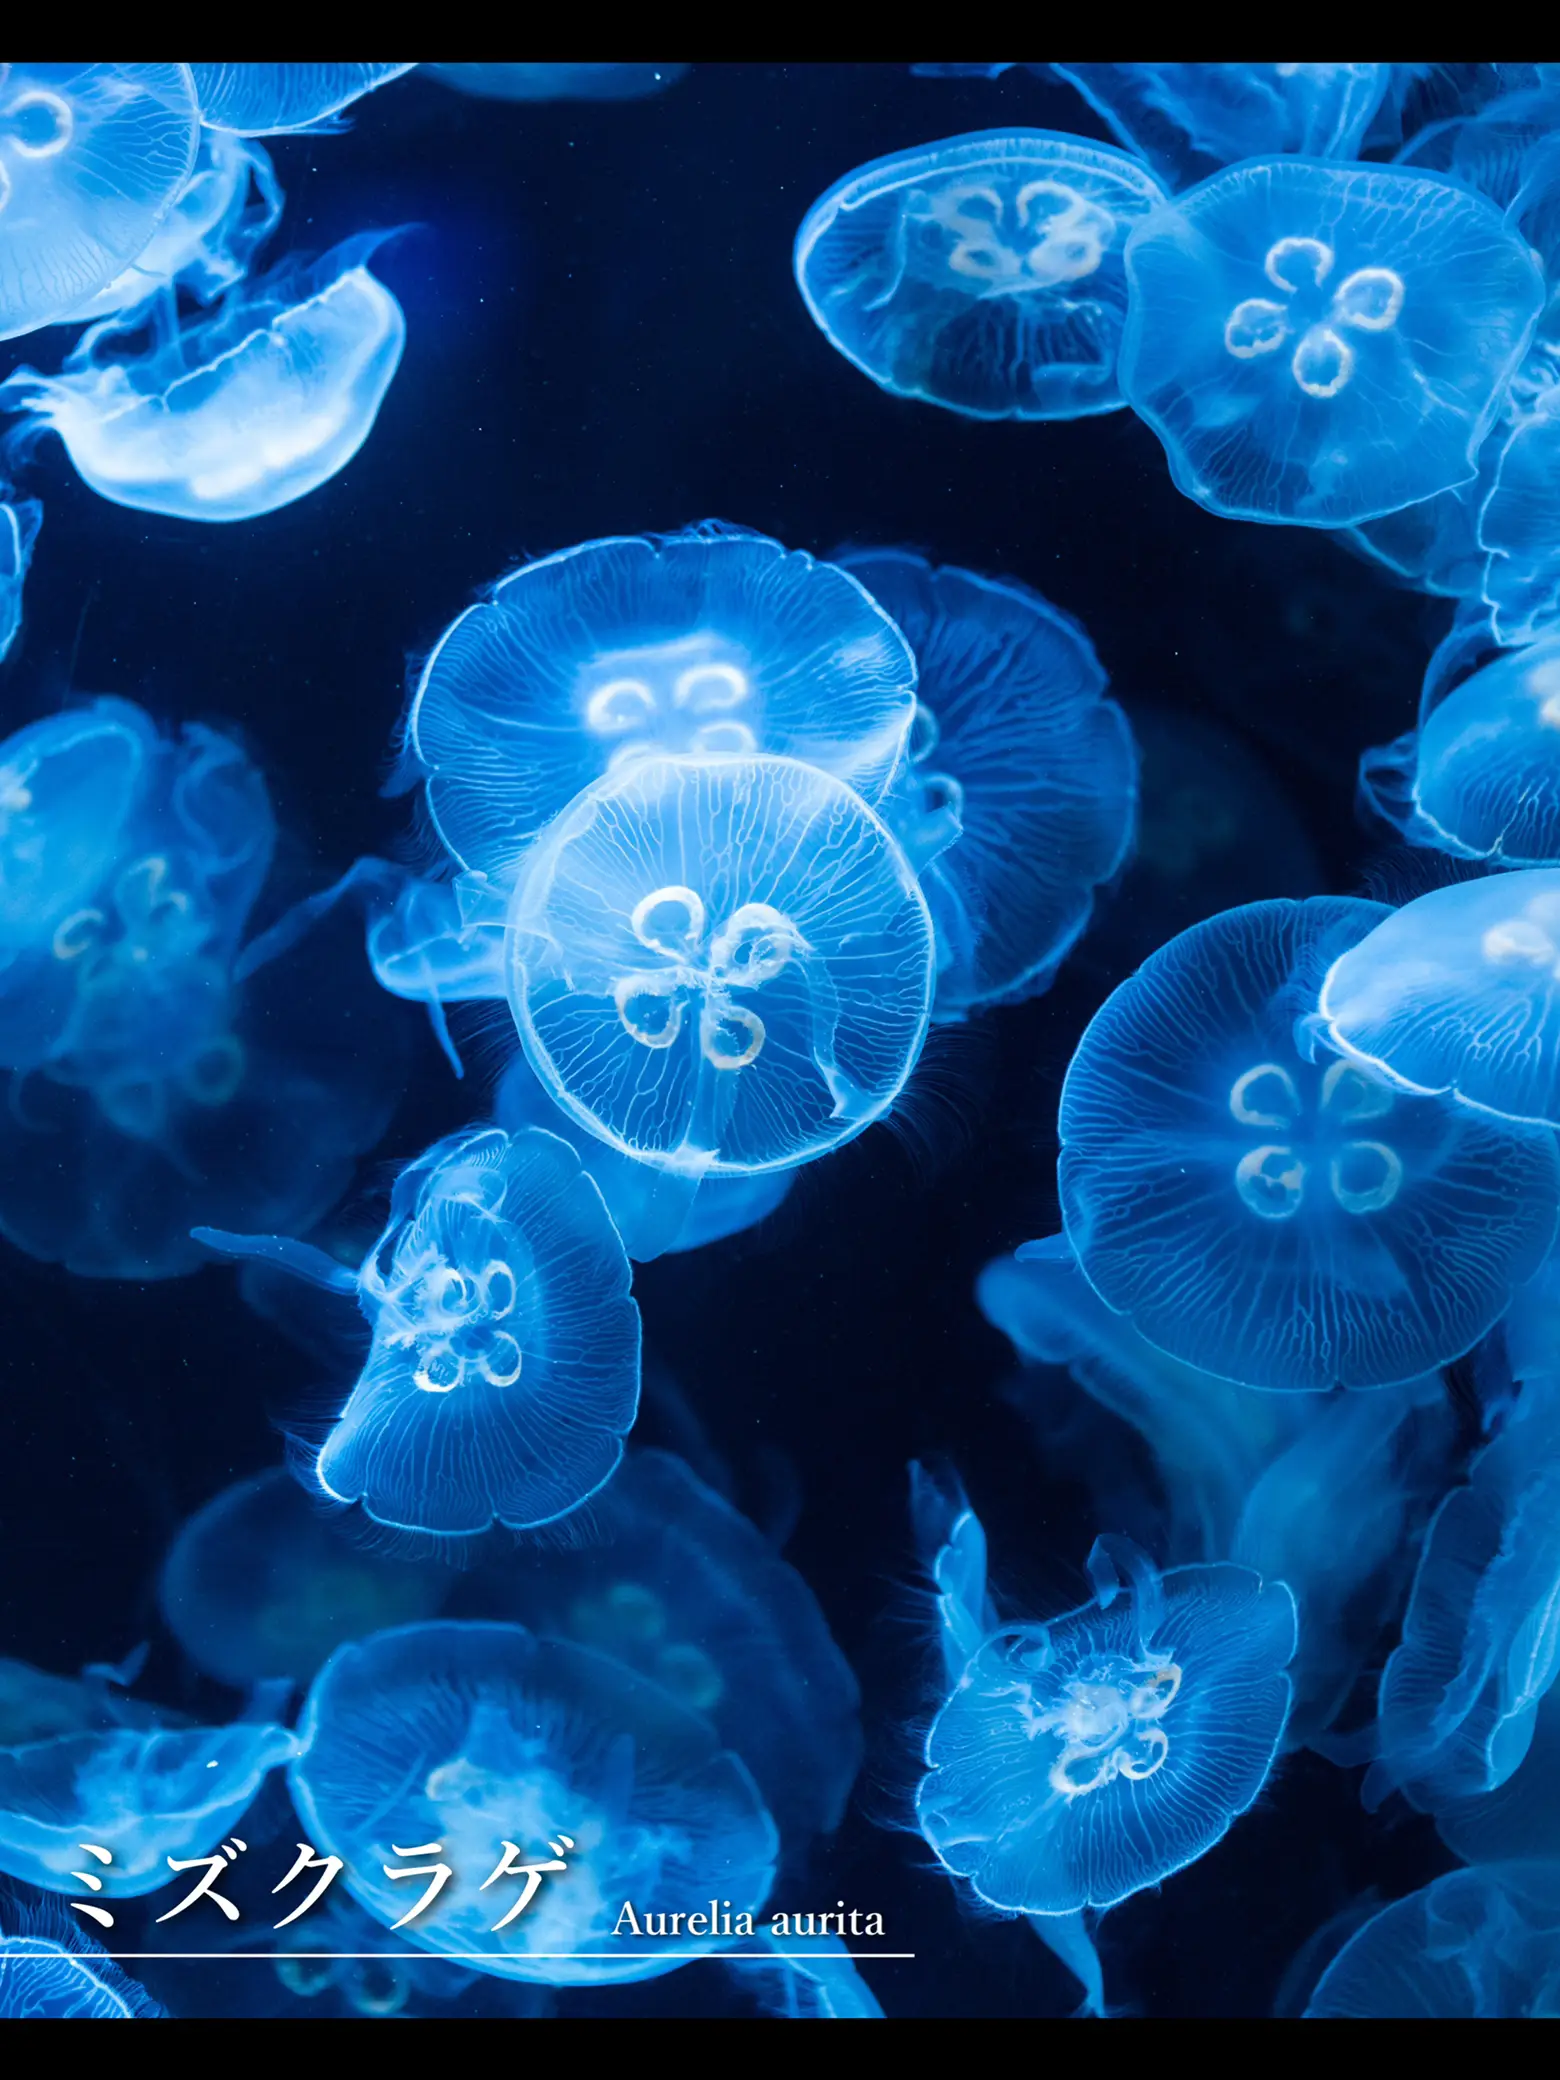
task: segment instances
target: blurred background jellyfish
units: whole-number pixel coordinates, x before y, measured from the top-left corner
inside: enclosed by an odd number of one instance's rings
[[[310,1470],[320,1492],[341,1503],[359,1502],[377,1525],[439,1538],[467,1539],[501,1523],[519,1529],[563,1517],[603,1485],[618,1464],[640,1397],[640,1331],[627,1258],[599,1193],[566,1143],[543,1131],[478,1128],[442,1140],[400,1173],[392,1196],[389,1225],[356,1273],[310,1246],[273,1236],[243,1237],[200,1228],[196,1239],[227,1254],[270,1262],[357,1301],[373,1327],[373,1342],[364,1368]]]
[[[0,502],[0,661],[8,654],[20,630],[22,620],[24,583],[43,515],[43,507],[37,501]]]
[[[179,196],[195,162],[199,121],[188,67],[177,64],[9,64],[0,69],[0,336],[11,339],[68,317],[122,273],[148,244]]]
[[[1128,298],[1121,256],[1129,233],[1164,196],[1141,162],[1108,146],[1056,132],[1016,130],[970,134],[895,154],[852,171],[814,203],[797,234],[793,270],[810,315],[833,345],[884,390],[983,419],[1064,419],[1117,409],[1123,403],[1115,372]]]
[[[1393,914],[1353,898],[1250,904],[1195,926],[1152,956],[1091,1020],[1069,1067],[1060,1105],[1059,1187],[1066,1235],[1091,1286],[1148,1340],[1190,1365],[1252,1387],[1315,1392],[1409,1381],[1466,1352],[1504,1312],[1514,1288],[1536,1273],[1554,1238],[1560,1187],[1553,1137],[1400,1091],[1354,1062],[1307,1060],[1297,1042],[1296,1023],[1310,1017],[1328,964]]]
[[[1478,542],[1488,555],[1482,574],[1482,597],[1492,610],[1494,631],[1503,644],[1527,643],[1542,635],[1560,616],[1560,497],[1555,488],[1560,465],[1560,374],[1551,365],[1548,380],[1531,398],[1525,398],[1494,458],[1493,477],[1478,514]]]
[[[626,1899],[641,1918],[718,1897],[736,1914],[758,1912],[772,1884],[779,1841],[749,1771],[704,1719],[655,1683],[605,1655],[508,1625],[471,1622],[406,1627],[340,1648],[314,1681],[301,1723],[302,1751],[290,1775],[294,1803],[314,1845],[345,1860],[344,1884],[375,1919],[433,1953],[479,1953],[483,1972],[553,1984],[596,1984],[652,1978],[728,1940],[719,1933],[611,1939]],[[406,1918],[420,1887],[393,1878],[427,1879],[440,1860],[462,1876],[413,1921]],[[518,1919],[523,1873],[487,1885],[473,1873],[516,1871],[530,1861],[547,1872]]]
[[[208,129],[256,136],[305,130],[340,112],[366,94],[413,69],[413,63],[271,63],[190,64],[201,121]]]
[[[1534,867],[1433,890],[1387,915],[1353,945],[1336,951],[1321,987],[1320,1012],[1331,1044],[1404,1092],[1449,1094],[1470,1109],[1511,1120],[1560,1125],[1560,869]]]
[[[778,756],[636,759],[584,791],[531,848],[513,898],[507,934],[510,1002],[528,1059],[549,1092],[584,1128],[627,1155],[664,1167],[688,1181],[785,1169],[829,1152],[886,1114],[904,1087],[925,1039],[934,973],[933,931],[924,899],[897,842],[860,797],[821,769]]]
[[[428,806],[441,840],[458,864],[509,887],[526,844],[588,784],[652,753],[789,756],[834,774],[870,803],[881,798],[905,747],[914,707],[915,663],[900,631],[854,577],[760,535],[708,523],[667,537],[609,537],[523,566],[447,628],[423,668],[406,722],[402,785],[425,781]]]
[[[85,2019],[158,2019],[166,2012],[60,1909],[48,1901],[28,1905],[15,1898],[0,1896],[0,2020]]]
[[[1351,1937],[1324,1972],[1305,2011],[1308,2018],[1480,2019],[1553,2018],[1560,2014],[1560,1864],[1534,1862],[1453,1871],[1380,1911]]]
[[[393,1626],[434,1617],[448,1594],[449,1571],[427,1560],[372,1554],[353,1544],[283,1468],[276,1468],[231,1485],[183,1524],[163,1563],[157,1590],[164,1619],[192,1662],[205,1674],[238,1690],[281,1679],[305,1686],[337,1645]]]
[[[858,551],[841,559],[906,632],[919,667],[919,710],[904,800],[885,811],[921,876],[936,932],[939,968],[934,1011],[939,1018],[959,1018],[980,1005],[1040,994],[1090,921],[1096,888],[1120,871],[1132,844],[1137,793],[1136,755],[1127,719],[1105,692],[1108,681],[1085,631],[1070,617],[1018,583],[993,581],[902,551]],[[945,818],[957,827],[957,839],[926,866],[918,836]]]
[[[180,322],[169,291],[133,311],[103,320],[84,335],[57,377],[20,367],[0,387],[0,407],[25,415],[13,442],[28,443],[45,430],[59,435],[79,475],[100,495],[119,505],[199,522],[237,521],[273,511],[320,487],[351,461],[367,437],[400,360],[406,332],[400,305],[366,265],[382,233],[351,238],[305,269],[289,260],[263,280],[236,286],[209,317]],[[126,356],[124,341],[150,328],[145,350]]]
[[[1543,280],[1529,247],[1485,200],[1441,178],[1384,168],[1283,159],[1252,161],[1215,176],[1149,216],[1134,233],[1124,254],[1130,294],[1119,369],[1122,393],[1163,442],[1179,490],[1226,517],[1324,527],[1349,527],[1469,481],[1544,303]]]
[[[599,100],[611,101],[637,99],[653,95],[679,80],[690,68],[685,63],[511,63],[454,63],[425,65],[422,70],[440,83],[473,97],[506,101]]]

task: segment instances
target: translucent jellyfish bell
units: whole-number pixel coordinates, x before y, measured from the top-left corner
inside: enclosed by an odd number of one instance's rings
[[[1560,616],[1560,497],[1555,488],[1560,465],[1560,383],[1551,379],[1516,411],[1509,432],[1490,441],[1499,451],[1493,459],[1493,478],[1478,514],[1478,542],[1487,553],[1480,591],[1492,611],[1496,638],[1504,644],[1531,642]]]
[[[158,2019],[166,2012],[99,1947],[65,1912],[46,1900],[31,1906],[0,1898],[0,2021],[59,2019]]]
[[[613,101],[643,98],[658,93],[681,78],[690,68],[683,63],[451,63],[426,65],[423,69],[439,82],[462,93],[484,99],[527,102],[560,100]]]
[[[290,1776],[295,1805],[313,1844],[344,1858],[343,1882],[381,1925],[398,1925],[415,1901],[384,1869],[437,1861],[405,1846],[436,1843],[459,1878],[398,1936],[434,1953],[464,1954],[493,1976],[560,1984],[618,1983],[655,1977],[723,1944],[719,1934],[611,1940],[626,1899],[641,1917],[718,1897],[736,1913],[758,1911],[772,1883],[779,1840],[748,1771],[704,1719],[619,1662],[570,1643],[539,1640],[518,1625],[447,1623],[403,1628],[337,1650],[310,1691],[300,1728],[303,1750]],[[525,1881],[516,1877],[482,1890],[510,1840],[523,1860],[567,1865],[545,1875],[524,1913],[502,1925]]]
[[[881,796],[905,747],[914,707],[915,663],[900,631],[854,578],[765,537],[710,524],[667,537],[608,538],[524,566],[446,629],[424,668],[407,717],[404,780],[425,778],[429,809],[447,849],[463,865],[508,887],[526,843],[584,787],[636,757],[670,753],[788,756],[835,774],[871,803]]]
[[[1544,303],[1543,281],[1531,252],[1487,201],[1444,179],[1386,168],[1294,159],[1251,161],[1214,176],[1154,213],[1134,233],[1124,255],[1130,295],[1119,370],[1123,394],[1163,442],[1177,487],[1211,511],[1230,517],[1324,527],[1353,526],[1469,481]]]
[[[583,792],[530,848],[512,901],[507,938],[510,1002],[528,1059],[553,1098],[589,1131],[624,1153],[691,1177],[744,1175],[787,1168],[827,1153],[884,1115],[903,1089],[925,1038],[934,970],[933,934],[925,902],[898,844],[862,800],[830,775],[789,758],[637,759]]]
[[[302,272],[291,262],[263,280],[237,286],[210,317],[179,322],[167,298],[122,320],[108,319],[85,334],[58,377],[18,368],[0,387],[0,406],[26,415],[19,439],[57,432],[80,476],[103,497],[134,509],[207,522],[242,520],[275,510],[320,487],[351,461],[367,437],[400,360],[406,329],[400,305],[365,264],[379,237],[351,239]],[[144,353],[124,359],[116,343],[149,321],[153,338]]]
[[[854,170],[812,205],[797,235],[793,270],[811,316],[834,346],[890,395],[919,398],[979,419],[1058,419],[1117,409],[1123,401],[1115,375],[1127,299],[1121,255],[1130,230],[1163,200],[1163,192],[1138,160],[1105,145],[1057,132],[1017,130],[975,133],[898,153]]]
[[[1043,991],[1091,918],[1095,889],[1119,871],[1133,842],[1138,771],[1132,733],[1120,708],[1105,696],[1107,678],[1081,625],[1026,588],[953,568],[935,569],[922,557],[903,551],[859,551],[841,559],[894,617],[916,652],[924,727],[912,741],[914,761],[899,802],[886,811],[913,860],[918,861],[916,835],[944,811],[957,827],[958,839],[921,871],[938,941],[937,1016],[956,1019],[982,1003],[1011,1000]]]
[[[44,509],[36,500],[0,504],[0,661],[7,655],[21,628],[24,584]]]
[[[178,64],[9,64],[0,67],[0,338],[13,338],[65,318],[123,272],[145,247],[174,204],[194,164],[199,126],[189,68]]]
[[[1113,994],[1086,1030],[1068,1071],[1060,1106],[1059,1194],[1068,1238],[1092,1287],[1149,1341],[1207,1373],[1277,1391],[1379,1386],[1414,1379],[1468,1350],[1503,1313],[1513,1290],[1537,1271],[1554,1238],[1560,1183],[1553,1137],[1403,1091],[1353,1062],[1307,1059],[1299,1044],[1330,961],[1342,968],[1397,920],[1379,904],[1328,897],[1251,905],[1210,919],[1173,939]]]
[[[1435,890],[1388,914],[1354,946],[1338,953],[1321,984],[1320,1011],[1331,1043],[1405,1092],[1450,1094],[1468,1108],[1512,1120],[1560,1126],[1560,868],[1518,870]]]
[[[1501,1863],[1447,1873],[1424,1888],[1387,1906],[1355,1932],[1322,1974],[1305,2011],[1307,2018],[1477,2019],[1556,2018],[1560,2007],[1560,1863]]]
[[[251,136],[278,134],[306,129],[338,113],[366,94],[413,69],[413,63],[240,63],[190,65],[201,121],[208,128]]]

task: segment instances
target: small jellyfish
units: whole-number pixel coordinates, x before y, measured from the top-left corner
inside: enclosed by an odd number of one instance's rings
[[[176,202],[195,161],[199,123],[189,68],[179,64],[6,64],[0,71],[0,338],[13,338],[66,318],[123,272],[144,249]]]
[[[401,357],[406,329],[399,303],[365,264],[381,237],[372,233],[346,242],[306,269],[289,260],[265,279],[236,285],[210,316],[180,321],[169,290],[133,311],[103,320],[85,334],[56,377],[23,366],[0,384],[0,407],[26,416],[14,441],[29,442],[46,430],[59,435],[79,475],[101,496],[121,506],[195,521],[227,523],[271,512],[319,488],[354,458],[370,431]],[[125,356],[123,340],[150,327],[151,341],[140,355]]]
[[[1441,178],[1387,168],[1280,159],[1248,162],[1213,177],[1146,218],[1127,244],[1125,263],[1130,292],[1120,365],[1122,393],[1163,442],[1178,489],[1217,514],[1236,518],[1334,528],[1354,526],[1468,481],[1543,307],[1543,281],[1530,249],[1488,202]]]
[[[414,69],[413,63],[272,63],[238,62],[189,65],[202,124],[211,129],[251,136],[278,134],[308,129],[341,112],[364,95]]]
[[[586,1129],[622,1152],[693,1180],[782,1170],[825,1154],[885,1115],[902,1091],[925,1040],[934,972],[934,937],[925,901],[898,844],[864,801],[824,771],[783,757],[686,757],[637,759],[584,791],[530,848],[511,905],[507,937],[510,1003],[528,1059],[551,1096]]]
[[[444,85],[476,98],[509,101],[617,101],[643,98],[658,93],[681,78],[690,69],[685,63],[437,63],[424,66],[423,71]]]
[[[980,419],[1064,419],[1118,409],[1124,401],[1115,374],[1128,296],[1121,255],[1129,233],[1165,197],[1140,161],[1105,145],[1058,132],[1014,130],[970,134],[895,154],[852,171],[814,203],[797,234],[793,271],[810,315],[833,345],[890,395],[921,399]]]
[[[1067,1073],[1060,1106],[1059,1188],[1066,1233],[1089,1284],[1148,1340],[1189,1365],[1251,1387],[1312,1392],[1410,1381],[1467,1351],[1504,1312],[1513,1289],[1537,1272],[1554,1238],[1560,1180],[1553,1137],[1401,1091],[1366,1067],[1301,1053],[1327,964],[1398,921],[1382,906],[1344,897],[1249,905],[1205,921],[1163,947],[1110,997],[1086,1030]]]
[[[302,1751],[290,1775],[294,1802],[312,1843],[346,1862],[343,1881],[372,1917],[421,1949],[466,1957],[494,1976],[562,1985],[620,1983],[657,1976],[729,1940],[716,1931],[612,1939],[627,1900],[641,1919],[718,1898],[735,1916],[759,1911],[772,1883],[779,1840],[748,1770],[702,1717],[617,1660],[567,1642],[537,1639],[521,1626],[472,1622],[406,1627],[339,1649],[314,1681],[301,1722]],[[511,1870],[529,1861],[546,1867],[522,1915],[513,1914],[526,1880],[520,1874],[486,1887],[512,1842]],[[406,1918],[440,1860],[462,1876],[413,1920]]]
[[[0,1896],[0,2021],[59,2019],[159,2019],[165,2010],[132,1979],[63,1911],[47,1900],[26,1906]]]
[[[1305,2012],[1307,2018],[1476,2019],[1553,2018],[1560,2016],[1560,1863],[1504,1863],[1447,1873],[1417,1892],[1388,1905],[1355,1932],[1322,1974]]]
[[[320,1492],[340,1503],[357,1503],[380,1526],[439,1538],[470,1539],[499,1522],[516,1529],[546,1523],[573,1511],[611,1477],[638,1408],[641,1334],[627,1257],[598,1191],[564,1141],[543,1131],[478,1128],[442,1140],[401,1172],[393,1191],[389,1224],[356,1273],[311,1247],[272,1236],[243,1237],[200,1228],[196,1239],[225,1254],[262,1260],[358,1300],[374,1336],[364,1368],[310,1470]]]
[[[158,1596],[164,1618],[186,1653],[202,1672],[239,1690],[277,1679],[305,1685],[339,1644],[383,1629],[436,1616],[450,1586],[447,1571],[431,1562],[372,1554],[349,1542],[283,1469],[277,1468],[227,1487],[183,1525],[163,1562]]]
[[[709,523],[671,536],[608,538],[527,564],[447,628],[423,668],[407,717],[401,784],[425,780],[429,811],[445,847],[459,864],[508,887],[526,845],[583,787],[639,757],[672,753],[788,756],[835,774],[871,803],[881,797],[904,750],[914,710],[915,662],[900,632],[854,577],[765,537]]]
[[[36,500],[0,504],[0,661],[8,654],[19,632],[22,620],[24,583],[43,514],[43,507]]]
[[[1320,1010],[1327,1037],[1338,1050],[1404,1092],[1448,1094],[1474,1113],[1498,1114],[1503,1120],[1560,1126],[1560,868],[1529,868],[1439,888],[1388,914],[1354,945],[1338,951],[1321,985]]]
[[[892,802],[884,811],[913,861],[918,857],[913,832],[946,815],[956,823],[959,836],[921,872],[939,946],[935,1016],[955,1020],[980,1005],[1040,994],[1090,921],[1096,888],[1121,870],[1133,842],[1138,768],[1131,731],[1121,709],[1104,695],[1108,682],[1085,631],[1070,617],[1020,584],[990,580],[901,551],[859,551],[840,559],[894,617],[917,655],[920,711],[903,808]]]

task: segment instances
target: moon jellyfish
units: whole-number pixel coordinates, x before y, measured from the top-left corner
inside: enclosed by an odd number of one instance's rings
[[[719,1897],[736,1914],[757,1912],[772,1883],[779,1840],[748,1771],[704,1720],[657,1685],[604,1655],[507,1624],[445,1623],[398,1629],[338,1650],[313,1683],[301,1723],[302,1751],[290,1775],[294,1802],[312,1843],[345,1860],[343,1881],[369,1913],[421,1949],[475,1957],[494,1976],[556,1984],[619,1983],[653,1977],[723,1945],[719,1934],[611,1941],[625,1899],[642,1915]],[[407,1885],[389,1874],[442,1859],[463,1876],[413,1921]],[[553,1863],[519,1919],[513,1910],[524,1880],[511,1878],[490,1892],[469,1874],[497,1869],[502,1861]]]
[[[626,1255],[599,1193],[566,1143],[540,1130],[477,1128],[439,1142],[401,1172],[392,1194],[389,1224],[356,1274],[318,1250],[273,1236],[241,1237],[201,1228],[196,1239],[230,1255],[260,1259],[357,1300],[374,1331],[368,1361],[311,1469],[320,1491],[340,1503],[361,1502],[370,1519],[393,1529],[458,1539],[482,1534],[496,1522],[520,1529],[563,1517],[602,1486],[616,1467],[639,1404],[640,1330]]]
[[[173,1542],[160,1572],[159,1601],[164,1618],[185,1652],[202,1672],[239,1690],[276,1679],[305,1684],[340,1643],[391,1627],[436,1616],[449,1590],[449,1573],[435,1564],[368,1553],[348,1541],[284,1469],[277,1468],[229,1486],[190,1518]]]
[[[43,514],[43,507],[34,500],[16,503],[0,503],[0,661],[8,654],[21,627],[24,583]]]
[[[1269,160],[1234,166],[1157,211],[1135,230],[1124,255],[1130,294],[1120,362],[1121,391],[1162,441],[1179,490],[1224,517],[1347,528],[1469,481],[1543,305],[1543,281],[1530,250],[1485,200],[1439,177],[1309,160]]]
[[[530,1543],[457,1584],[449,1614],[516,1621],[539,1636],[566,1640],[611,1656],[709,1720],[722,1742],[748,1766],[789,1852],[838,1826],[862,1757],[859,1689],[807,1584],[762,1535],[670,1453],[632,1450],[565,1543]]]
[[[210,316],[180,323],[168,297],[90,328],[55,377],[22,367],[0,384],[0,408],[25,414],[20,441],[50,430],[60,437],[78,473],[92,489],[115,504],[193,521],[238,521],[276,510],[320,487],[351,461],[367,437],[400,360],[406,329],[400,305],[365,264],[382,235],[366,234],[336,248],[306,269],[289,260],[264,280],[237,286]],[[152,337],[144,352],[126,359],[121,342],[150,324]]]
[[[255,136],[304,130],[337,114],[364,95],[413,69],[413,63],[241,63],[190,65],[202,123],[211,129]]]
[[[1162,948],[1111,996],[1086,1030],[1067,1073],[1060,1106],[1059,1188],[1066,1233],[1089,1284],[1148,1340],[1189,1365],[1253,1387],[1313,1392],[1409,1381],[1466,1352],[1503,1313],[1513,1290],[1536,1272],[1554,1239],[1560,1184],[1553,1137],[1400,1091],[1355,1062],[1307,1060],[1296,1038],[1330,964],[1397,920],[1382,906],[1350,898],[1252,904],[1196,926]]]
[[[0,2021],[55,2019],[158,2019],[166,2012],[63,1912],[49,1904],[28,1907],[0,1897]]]
[[[10,339],[65,318],[125,270],[145,247],[173,206],[194,164],[199,124],[189,69],[179,64],[9,64],[0,67],[0,336]]]
[[[975,133],[904,151],[855,169],[814,203],[797,234],[793,271],[810,315],[833,345],[891,396],[918,398],[979,419],[1064,419],[1116,409],[1123,403],[1115,372],[1128,296],[1121,255],[1130,232],[1164,197],[1141,163],[1112,147],[1040,129]]]
[[[1389,913],[1351,948],[1338,950],[1321,986],[1320,1011],[1330,1043],[1404,1092],[1448,1094],[1475,1112],[1495,1113],[1505,1120],[1560,1125],[1560,868],[1532,868],[1439,888]]]
[[[97,1844],[110,1858],[96,1867],[95,1898],[137,1898],[167,1883],[167,1856],[202,1855],[227,1835],[252,1803],[267,1775],[294,1755],[298,1744],[290,1731],[276,1724],[242,1721],[227,1726],[141,1732],[128,1729],[72,1735],[0,1750],[0,1871],[50,1892],[68,1893],[80,1889],[83,1843]]]
[[[1027,588],[952,568],[937,569],[908,551],[862,551],[842,559],[902,627],[917,657],[920,707],[905,807],[886,811],[914,859],[913,829],[945,816],[957,822],[957,839],[921,872],[938,943],[937,1017],[958,1018],[977,1006],[1041,993],[1090,920],[1096,888],[1121,869],[1132,843],[1137,795],[1136,754],[1126,717],[1104,693],[1108,682],[1083,627]]]
[[[836,775],[870,802],[881,797],[904,750],[914,708],[915,662],[900,631],[853,577],[769,539],[710,523],[672,536],[608,538],[524,566],[445,630],[422,671],[407,717],[403,784],[425,778],[428,809],[447,849],[460,864],[508,887],[526,844],[589,783],[651,753],[788,756]]]
[[[1553,2018],[1560,2013],[1560,1863],[1512,1863],[1451,1872],[1379,1912],[1350,1938],[1322,1975],[1305,2012],[1308,2018],[1476,2019]]]
[[[925,902],[899,846],[871,810],[836,778],[789,758],[705,757],[637,759],[583,792],[531,847],[514,894],[507,936],[509,999],[529,1062],[551,1095],[584,1128],[623,1153],[694,1179],[782,1170],[829,1152],[885,1114],[903,1089],[926,1035],[934,968],[933,933]]]
[[[1493,611],[1494,631],[1501,644],[1531,643],[1560,617],[1560,501],[1554,487],[1560,456],[1560,382],[1550,381],[1518,411],[1499,451],[1489,489],[1478,516],[1478,541],[1488,555],[1483,574],[1482,597]]]
[[[689,68],[684,63],[511,63],[451,63],[426,65],[423,70],[443,84],[472,97],[509,101],[598,100],[614,101],[645,98],[680,80]]]

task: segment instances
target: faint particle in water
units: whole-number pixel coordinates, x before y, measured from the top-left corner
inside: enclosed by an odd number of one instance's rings
[[[43,515],[43,506],[36,501],[0,502],[0,661],[8,654],[21,628],[24,584]]]
[[[190,68],[202,123],[209,128],[253,137],[307,129],[338,113],[368,93],[413,69],[412,63],[239,62],[223,64],[192,64]]]

